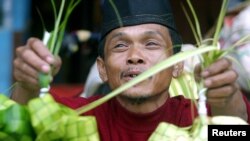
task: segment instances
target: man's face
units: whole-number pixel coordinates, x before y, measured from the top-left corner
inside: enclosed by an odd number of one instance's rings
[[[115,89],[129,81],[140,74],[147,70],[154,65],[172,55],[172,45],[170,36],[166,27],[156,24],[145,24],[141,25],[131,26],[119,28],[114,30],[107,35],[106,40],[104,52],[104,60],[99,58],[98,61],[100,75],[103,80],[108,82],[111,89]],[[151,77],[127,90],[121,95],[132,98],[146,97],[150,97],[166,91],[169,86],[172,76],[172,67]]]

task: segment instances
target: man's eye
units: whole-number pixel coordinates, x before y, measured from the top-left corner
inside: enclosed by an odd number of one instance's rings
[[[123,44],[118,44],[113,47],[116,48],[125,47],[125,45]]]
[[[145,45],[149,46],[152,45],[159,45],[157,43],[153,42],[149,42]]]
[[[128,45],[126,44],[121,43],[119,44],[114,45],[113,50],[113,51],[118,52],[122,52],[127,50],[128,49]]]

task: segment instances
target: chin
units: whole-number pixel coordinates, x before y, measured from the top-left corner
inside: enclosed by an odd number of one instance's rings
[[[150,99],[151,99],[152,95],[146,94],[136,94],[138,93],[134,94],[128,93],[124,93],[119,96],[121,100],[122,99],[124,100],[122,101],[127,101],[129,103],[133,105],[140,105],[144,103]]]
[[[134,98],[143,97],[151,97],[152,95],[152,93],[147,91],[146,92],[144,87],[144,89],[140,89],[136,88],[137,89],[131,88],[133,89],[129,89],[125,91],[124,91],[122,95],[128,97]]]

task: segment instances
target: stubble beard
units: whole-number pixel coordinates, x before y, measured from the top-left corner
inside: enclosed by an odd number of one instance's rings
[[[158,98],[159,97],[163,94],[169,89],[167,88],[165,89],[164,89],[158,93],[156,94],[148,94],[136,96],[129,94],[131,95],[127,94],[122,94],[118,96],[125,101],[126,101],[132,105],[138,105],[138,106],[145,103],[149,101],[151,101]]]

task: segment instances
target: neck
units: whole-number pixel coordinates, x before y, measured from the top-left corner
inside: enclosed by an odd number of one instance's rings
[[[122,106],[128,110],[135,113],[141,113],[141,114],[153,112],[154,111],[163,105],[169,96],[169,94],[167,90],[165,90],[165,91],[158,94],[153,95],[155,96],[137,97],[130,97],[122,95],[118,96],[117,99]]]

